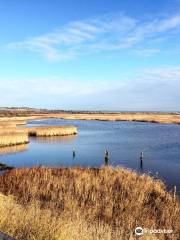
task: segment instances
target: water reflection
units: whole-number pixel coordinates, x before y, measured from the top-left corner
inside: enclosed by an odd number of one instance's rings
[[[23,152],[28,150],[28,144],[19,144],[21,145],[8,146],[4,147],[0,147],[0,155],[11,154],[13,154],[17,152]]]
[[[68,136],[57,136],[43,137],[39,137],[33,138],[34,140],[35,141],[39,143],[45,143],[49,144],[60,143],[71,143],[75,140],[76,136],[77,135],[70,135]]]
[[[73,150],[73,160],[75,158],[76,154],[74,147]]]

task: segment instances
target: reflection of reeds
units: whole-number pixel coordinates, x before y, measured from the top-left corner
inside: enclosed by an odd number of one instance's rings
[[[0,147],[8,146],[12,146],[15,145],[28,143],[28,134],[25,132],[20,131],[22,132],[14,131],[12,132],[6,132],[0,133]]]
[[[57,143],[61,142],[64,143],[68,143],[72,142],[75,138],[75,135],[68,135],[66,136],[54,136],[42,137],[44,136],[40,137],[37,137],[36,140],[37,142],[42,143],[46,143],[50,144],[53,143]]]
[[[0,154],[14,153],[18,152],[22,152],[27,150],[28,146],[27,144],[20,144],[22,145],[17,145],[2,147],[0,149]]]
[[[45,136],[43,137],[48,136],[46,137],[51,136],[62,136],[73,135],[77,133],[77,128],[73,126],[41,126],[43,127],[27,128],[26,128],[29,135],[32,136],[40,136],[38,137]]]

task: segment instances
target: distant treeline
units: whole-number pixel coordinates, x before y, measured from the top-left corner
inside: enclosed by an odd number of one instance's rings
[[[81,114],[115,114],[119,113],[126,114],[165,114],[180,114],[180,112],[179,111],[173,112],[169,112],[151,111],[109,111],[105,110],[101,111],[97,111],[79,110],[66,110],[56,109],[52,110],[48,109],[40,109],[24,107],[16,108],[18,107],[10,107],[12,108],[6,107],[0,107],[0,117],[2,117],[7,116],[5,117],[14,116],[24,116],[35,115],[53,113],[67,113],[74,114],[72,113]]]

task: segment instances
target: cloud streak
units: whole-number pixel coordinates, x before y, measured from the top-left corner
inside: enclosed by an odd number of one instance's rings
[[[0,102],[1,105],[21,105],[22,103],[29,106],[30,101],[32,106],[41,107],[55,106],[58,108],[69,108],[80,109],[87,109],[90,107],[93,109],[125,110],[180,110],[179,107],[180,98],[179,94],[180,90],[180,66],[163,66],[165,67],[140,69],[133,73],[133,79],[129,76],[124,79],[120,78],[119,81],[85,81],[65,79],[58,77],[39,78],[19,80],[11,79],[0,80],[1,97]]]
[[[57,61],[71,59],[79,55],[95,53],[101,51],[112,51],[130,48],[134,46],[138,48],[138,44],[148,40],[149,41],[156,39],[157,36],[163,38],[163,34],[168,33],[169,37],[176,30],[176,34],[180,33],[180,13],[170,17],[150,19],[145,21],[141,19],[136,19],[121,13],[114,14],[108,14],[91,19],[77,21],[71,22],[49,33],[35,37],[31,37],[22,41],[10,43],[3,47],[12,50],[26,50],[37,53],[44,57],[50,61]],[[155,50],[146,51],[145,55],[155,54]]]

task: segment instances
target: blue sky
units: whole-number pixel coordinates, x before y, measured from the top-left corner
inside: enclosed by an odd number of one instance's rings
[[[37,0],[26,1],[22,0],[0,0],[0,7],[0,106],[23,106],[49,108],[89,110],[153,110],[174,111],[179,110],[180,94],[180,0],[120,0],[65,0]]]

